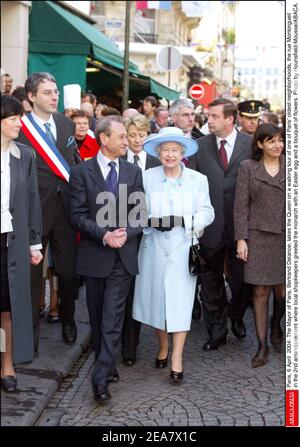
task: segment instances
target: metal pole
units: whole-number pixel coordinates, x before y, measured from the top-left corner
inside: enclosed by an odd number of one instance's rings
[[[125,27],[125,38],[124,57],[124,61],[123,84],[123,90],[122,109],[123,111],[128,108],[129,88],[129,49],[130,27],[130,6],[131,2],[128,0],[126,0]]]
[[[170,87],[170,82],[171,70],[170,72],[171,68],[171,48],[169,45],[168,50],[168,87]]]

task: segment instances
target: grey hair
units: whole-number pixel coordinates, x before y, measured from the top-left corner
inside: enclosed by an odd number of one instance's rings
[[[169,109],[169,114],[171,117],[175,114],[178,113],[180,108],[185,107],[189,108],[193,110],[195,108],[193,104],[190,100],[186,99],[182,98],[184,99],[179,99],[173,102]]]
[[[122,122],[122,118],[120,116],[116,115],[109,115],[107,116],[102,118],[98,120],[95,131],[95,137],[98,144],[101,145],[100,136],[101,133],[105,133],[109,137],[111,133],[111,126],[112,122],[117,122],[123,124]]]
[[[167,142],[170,142],[168,141],[161,143],[155,147],[155,151],[159,157],[160,154],[161,146]],[[182,144],[175,141],[175,143],[176,143],[181,147],[182,151],[182,154],[183,156],[186,150],[185,146],[182,145]]]

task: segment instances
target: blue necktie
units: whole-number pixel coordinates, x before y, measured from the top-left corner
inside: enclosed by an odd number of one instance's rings
[[[112,161],[108,164],[111,168],[111,169],[106,179],[106,183],[109,191],[116,195],[117,191],[118,182],[117,175],[116,166],[116,162]]]
[[[56,145],[56,141],[53,134],[52,135],[50,124],[49,122],[45,123],[44,125],[46,129],[45,134],[46,132],[46,134],[50,140],[54,145],[55,147]]]

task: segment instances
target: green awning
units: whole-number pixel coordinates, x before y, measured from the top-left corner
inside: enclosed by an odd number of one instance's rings
[[[98,95],[102,94],[113,95],[116,90],[120,96],[122,87],[124,54],[114,43],[92,25],[55,2],[47,1],[33,1],[29,19],[29,55],[28,72],[46,71],[51,73],[55,78],[60,91],[65,84],[78,83],[83,90],[92,90]],[[146,76],[142,75],[135,63],[129,62],[130,86],[129,98],[142,98],[151,94],[169,100],[177,99],[180,93],[171,89]],[[100,72],[91,74],[86,72],[88,59],[101,63]],[[63,95],[60,96],[59,110],[63,110]]]
[[[90,55],[101,62],[122,70],[124,54],[112,41],[90,24],[74,14],[55,3],[50,1],[33,1],[31,10],[29,26],[30,28],[29,53],[79,54]],[[129,62],[129,73],[141,74],[136,64]]]
[[[178,99],[180,95],[180,93],[161,84],[147,76],[141,75],[137,76],[131,75],[129,78],[129,99],[140,99],[150,95],[153,95],[170,101]],[[98,73],[87,73],[86,85],[88,90],[101,93],[102,95],[106,95],[113,90],[122,94],[122,83],[123,79],[122,77],[123,73],[116,70],[108,72],[103,66]]]
[[[159,96],[157,97],[163,98],[169,100],[175,100],[179,98],[180,94],[180,92],[174,90],[158,82],[151,78],[149,78],[150,82],[150,89],[152,94]]]

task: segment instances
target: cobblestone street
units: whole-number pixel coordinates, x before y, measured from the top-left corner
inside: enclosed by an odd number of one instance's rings
[[[245,318],[247,337],[241,341],[235,338],[229,329],[227,345],[214,352],[204,352],[201,347],[206,340],[206,333],[202,321],[194,322],[186,343],[184,362],[184,383],[178,387],[168,382],[169,369],[158,370],[154,368],[157,345],[154,330],[143,325],[138,352],[138,361],[134,367],[125,367],[120,361],[118,367],[120,381],[109,386],[113,398],[103,405],[95,404],[91,383],[91,372],[93,367],[94,355],[89,348],[78,361],[69,375],[63,382],[61,387],[51,400],[36,425],[91,426],[284,426],[284,354],[277,354],[271,346],[267,366],[255,369],[251,368],[250,361],[256,350],[256,339],[253,320],[252,309],[248,309]]]

